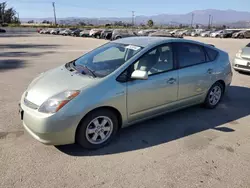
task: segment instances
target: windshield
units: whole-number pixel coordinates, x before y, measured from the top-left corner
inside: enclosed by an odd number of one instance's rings
[[[104,77],[108,75],[117,69],[137,53],[143,48],[141,47],[132,45],[115,43],[108,43],[88,53],[77,59],[74,63],[75,69],[83,74],[88,74],[94,77]]]

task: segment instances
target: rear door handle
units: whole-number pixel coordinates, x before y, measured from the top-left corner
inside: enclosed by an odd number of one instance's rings
[[[169,84],[173,84],[177,81],[176,80],[175,78],[171,78],[167,80],[167,83]]]
[[[212,74],[213,70],[214,69],[208,69],[207,72],[208,74]]]

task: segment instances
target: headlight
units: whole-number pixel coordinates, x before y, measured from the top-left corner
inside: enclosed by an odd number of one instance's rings
[[[242,50],[239,50],[239,51],[236,55],[237,58],[241,58]]]
[[[69,90],[58,94],[50,98],[41,105],[38,111],[40,112],[47,113],[56,113],[58,111],[71,100],[77,96],[78,94],[79,96],[80,91],[76,90]]]

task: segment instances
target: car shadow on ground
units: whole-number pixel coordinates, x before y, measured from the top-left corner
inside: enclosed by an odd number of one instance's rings
[[[20,49],[31,48],[46,49],[50,48],[52,49],[58,47],[58,45],[54,45],[42,44],[0,44],[0,49]]]
[[[1,37],[4,38],[9,38],[16,37],[14,38],[25,37],[33,37],[34,36],[34,32],[32,33],[10,33],[6,32],[8,33],[0,33],[0,39]]]
[[[2,52],[0,53],[0,57],[32,57],[39,56],[41,55],[54,53],[53,51],[39,52],[40,53],[34,52],[28,52],[16,51],[14,52]]]
[[[61,146],[55,146],[63,153],[74,156],[90,156],[114,154],[119,153],[132,151],[150,147],[165,143],[191,135],[205,130],[212,129],[224,132],[228,134],[235,131],[235,130],[223,125],[227,123],[233,126],[237,126],[239,123],[237,120],[246,116],[250,115],[250,89],[248,88],[236,86],[231,86],[221,102],[217,108],[212,110],[201,108],[198,106],[191,107],[183,110],[160,116],[155,118],[132,126],[121,130],[116,138],[112,142],[110,145],[100,149],[91,151],[83,149],[76,144]]]
[[[0,72],[5,71],[10,69],[14,69],[21,68],[25,67],[25,62],[24,60],[16,59],[3,59],[5,60],[0,60]]]

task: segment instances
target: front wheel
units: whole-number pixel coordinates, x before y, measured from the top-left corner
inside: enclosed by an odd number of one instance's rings
[[[221,100],[223,96],[224,90],[224,88],[222,84],[218,82],[216,82],[210,89],[208,92],[208,93],[204,102],[204,106],[209,109],[213,109],[214,108],[218,105]]]
[[[116,134],[118,130],[118,120],[116,116],[113,112],[108,109],[102,109],[100,110],[94,111],[89,114],[83,119],[78,128],[76,134],[76,142],[82,146],[83,147],[89,149],[97,149],[102,147],[109,143]]]

